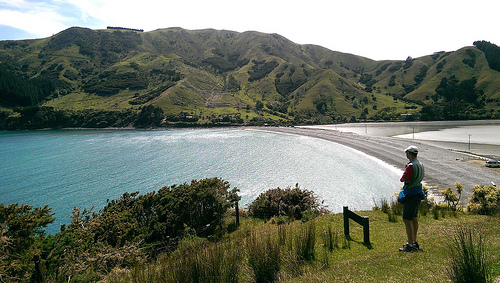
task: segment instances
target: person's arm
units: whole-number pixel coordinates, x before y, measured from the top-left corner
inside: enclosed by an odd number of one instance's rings
[[[408,166],[407,166],[403,174],[403,175],[400,180],[401,182],[405,182],[406,183],[410,181],[414,173],[413,167],[410,165]]]

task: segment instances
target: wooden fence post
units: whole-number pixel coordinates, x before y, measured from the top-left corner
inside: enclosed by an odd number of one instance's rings
[[[344,229],[344,234],[347,239],[351,238],[350,237],[349,232],[349,217],[348,213],[349,211],[347,206],[345,206],[343,207],[343,211]]]

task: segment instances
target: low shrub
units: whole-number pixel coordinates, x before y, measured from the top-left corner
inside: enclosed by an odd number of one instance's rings
[[[475,185],[472,190],[472,194],[467,205],[468,211],[479,214],[484,215],[494,215],[500,213],[500,189],[496,188],[495,186]]]
[[[444,197],[444,201],[445,201],[448,207],[448,209],[455,210],[457,209],[457,206],[460,200],[463,188],[463,186],[458,182],[456,182],[455,186],[457,193],[453,192],[452,188],[450,187],[444,190],[440,190],[439,193]]]
[[[293,189],[289,187],[285,189],[278,188],[269,190],[259,195],[260,196],[249,205],[249,215],[255,217],[263,219],[269,219],[273,217],[287,216],[293,220],[295,219],[299,220],[306,216],[309,220],[313,215],[317,216],[324,210],[314,192],[305,189],[301,189],[297,184]]]

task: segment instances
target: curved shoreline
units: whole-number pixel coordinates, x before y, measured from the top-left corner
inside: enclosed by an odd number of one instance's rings
[[[433,195],[439,195],[438,191],[450,187],[454,187],[457,181],[463,185],[462,201],[467,201],[472,192],[472,187],[477,184],[488,185],[492,182],[500,185],[500,174],[493,170],[466,161],[470,159],[470,154],[441,148],[421,141],[414,140],[410,141],[402,138],[359,135],[351,132],[343,132],[332,130],[288,127],[259,127],[254,129],[271,132],[291,134],[307,136],[326,140],[344,145],[360,151],[381,160],[402,170],[407,162],[403,150],[410,144],[416,145],[420,149],[419,160],[425,165],[426,173],[424,181],[429,187]]]

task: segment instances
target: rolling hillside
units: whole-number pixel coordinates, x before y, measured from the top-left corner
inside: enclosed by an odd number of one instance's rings
[[[34,40],[0,41],[0,103],[3,117],[16,117],[15,107],[43,106],[79,117],[90,111],[120,113],[133,116],[145,109],[161,108],[165,118],[161,125],[180,123],[201,125],[222,124],[277,124],[330,123],[339,121],[463,118],[498,118],[500,106],[500,72],[491,68],[485,52],[472,45],[453,52],[439,52],[419,58],[409,58],[405,61],[376,61],[355,55],[337,52],[315,45],[298,45],[277,34],[266,34],[252,31],[243,33],[221,30],[187,30],[180,28],[161,29],[149,32],[126,29],[93,30],[85,28],[73,27],[48,38]],[[472,84],[470,100],[447,94]],[[11,82],[30,87],[33,91],[22,95],[26,88],[15,88]],[[439,85],[444,91],[435,92]],[[442,112],[449,116],[438,116]]]

